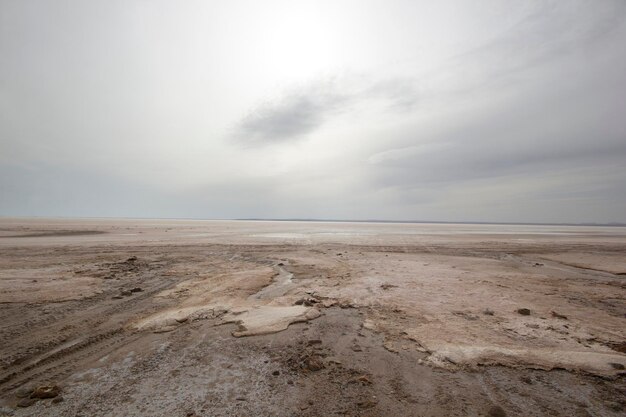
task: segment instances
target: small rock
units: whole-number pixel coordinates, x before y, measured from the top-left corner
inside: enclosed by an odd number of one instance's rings
[[[141,292],[143,291],[142,288],[138,287],[135,287],[130,290],[131,293]]]
[[[115,295],[117,296],[113,296],[112,299],[120,299],[124,298],[120,295]]]
[[[28,407],[32,406],[36,401],[36,399],[30,398],[23,398],[17,403],[17,407],[25,408]]]
[[[54,398],[53,398],[51,402],[55,404],[59,403],[64,401],[64,398],[62,396],[58,396]]]
[[[384,290],[390,290],[388,289],[393,288],[397,287],[396,285],[388,284],[389,283],[385,283],[380,285],[380,288]]]
[[[280,266],[284,266],[284,263],[282,262],[280,262],[276,265]]]
[[[530,385],[531,383],[532,385],[532,381],[530,377],[526,376],[522,376],[521,378],[520,376],[520,380],[525,383]]]
[[[247,401],[247,398],[243,397],[237,397],[236,400],[239,401]]]
[[[605,402],[606,407],[613,411],[618,412],[619,412],[623,411],[623,407],[624,408],[622,404],[618,402],[607,402],[606,404]]]
[[[32,387],[25,387],[18,389],[15,394],[16,397],[19,398],[25,398],[30,397],[30,396],[34,390]]]
[[[489,410],[487,415],[489,416],[487,417],[506,417],[506,413],[502,407],[498,406],[492,406]]]
[[[132,256],[130,257],[125,261],[131,263],[137,261],[138,258],[136,256]]]
[[[362,348],[358,345],[353,345],[351,349],[355,352],[362,352]]]
[[[613,368],[617,370],[624,370],[625,368],[625,366],[623,364],[619,363],[609,363],[609,365]]]
[[[37,398],[42,399],[53,398],[59,395],[61,389],[56,385],[46,385],[44,386],[40,386],[35,389],[31,394],[30,398]]]
[[[131,296],[132,294],[132,292],[128,290],[123,290],[125,291],[121,291],[120,294],[122,296]]]
[[[485,315],[492,316],[494,315],[494,311],[488,308],[484,309],[482,313]]]
[[[324,368],[324,364],[318,357],[314,356],[310,357],[305,360],[304,365],[305,369],[306,369],[310,371],[318,371]]]
[[[377,401],[367,399],[369,400],[362,401],[357,403],[357,405],[361,408],[367,409],[375,407],[377,405]]]
[[[309,340],[307,343],[308,346],[316,345],[317,344],[321,344],[322,342],[321,340],[317,339],[311,339],[313,340]]]
[[[521,308],[517,310],[517,312],[518,314],[527,316],[530,315],[531,311],[527,308]]]
[[[272,372],[273,377],[274,376],[276,376],[280,375],[280,371],[276,370]]]
[[[551,313],[552,317],[565,320],[569,319],[567,317],[567,316],[562,315],[554,311],[551,311]]]
[[[352,382],[357,382],[362,384],[363,385],[371,385],[372,383],[368,376],[366,375],[362,375],[353,379]]]

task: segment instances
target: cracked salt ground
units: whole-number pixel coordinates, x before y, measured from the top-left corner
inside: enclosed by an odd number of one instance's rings
[[[245,223],[245,233],[237,230],[239,223],[224,222],[176,224],[139,224],[121,235],[111,222],[96,221],[80,227],[105,233],[55,235],[54,223],[37,237],[1,239],[0,295],[8,294],[0,309],[1,406],[13,415],[88,416],[364,415],[476,416],[502,414],[510,416],[617,416],[623,413],[626,296],[622,275],[626,237],[612,230],[609,240],[604,230],[552,234],[530,229],[521,241],[508,228],[468,228],[463,234],[437,233],[436,226],[285,224]],[[20,388],[58,385],[64,401],[40,400],[25,408],[16,408]],[[291,233],[290,226],[309,237],[299,242],[266,240],[265,233]],[[118,299],[112,297],[134,287],[143,289]],[[60,296],[76,282],[79,290]],[[36,283],[27,271],[36,271]],[[73,230],[69,222],[61,230]]]

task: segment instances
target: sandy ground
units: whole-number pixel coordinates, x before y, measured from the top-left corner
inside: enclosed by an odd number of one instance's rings
[[[519,416],[622,416],[626,407],[626,228],[596,227],[274,222],[6,219],[0,219],[0,416]],[[30,400],[32,388],[56,385],[60,393],[53,398]]]

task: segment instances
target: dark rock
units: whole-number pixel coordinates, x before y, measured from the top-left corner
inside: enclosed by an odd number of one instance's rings
[[[315,356],[314,356],[307,358],[304,362],[304,368],[310,371],[318,371],[324,368],[324,364],[319,357]]]
[[[367,409],[375,407],[377,405],[377,401],[368,399],[368,400],[361,401],[356,404],[361,408],[366,409]]]
[[[274,376],[276,376],[280,375],[280,371],[276,370],[272,372],[273,377]]]
[[[130,290],[131,293],[141,292],[143,291],[142,288],[138,287],[135,287]]]
[[[531,311],[527,308],[521,308],[517,310],[517,312],[518,314],[527,316],[531,314]]]
[[[485,315],[492,316],[494,315],[494,311],[488,308],[484,309],[482,313]]]
[[[281,262],[276,265],[280,266],[284,266],[284,264],[285,263]]]
[[[363,385],[371,385],[372,383],[368,376],[366,375],[361,375],[350,380],[349,383],[359,383]]]
[[[307,342],[307,345],[312,346],[312,345],[321,344],[322,342],[321,340],[317,339],[312,339]]]
[[[60,388],[56,385],[43,385],[45,386],[40,386],[36,388],[32,393],[30,397],[33,398],[45,399],[50,398],[54,398],[60,394]]]
[[[23,398],[17,403],[17,407],[25,408],[28,407],[32,406],[36,401],[36,399],[30,398]]]
[[[622,341],[624,342],[620,342],[614,343],[616,342],[611,342],[607,343],[608,347],[609,347],[614,350],[621,353],[626,353],[626,341]]]
[[[507,415],[503,408],[499,406],[492,406],[489,410],[487,415],[489,416],[487,417],[506,417]]]
[[[606,407],[615,412],[622,412],[624,407],[623,406],[621,403],[617,402],[608,402],[604,404],[606,405]]]
[[[131,263],[137,261],[138,258],[136,256],[133,256],[129,257],[126,261],[127,263]]]
[[[115,295],[117,296],[113,296],[112,299],[120,299],[124,298],[120,295]]]
[[[318,303],[318,301],[314,299],[310,298],[301,298],[294,303],[294,305],[301,305],[308,306],[308,307],[312,306],[316,303]]]
[[[395,288],[398,286],[391,284],[385,283],[380,285],[380,288],[384,290],[389,290],[391,288]]]
[[[625,368],[625,366],[623,364],[619,363],[609,363],[609,365],[613,368],[617,370],[624,370]]]
[[[125,291],[121,291],[120,294],[122,296],[131,296],[132,294],[132,292],[128,290],[123,290]]]
[[[569,319],[567,317],[567,316],[562,315],[554,311],[551,311],[551,313],[552,317],[565,320]]]
[[[53,398],[51,402],[55,404],[59,403],[64,401],[64,398],[62,396],[58,396],[54,398]]]

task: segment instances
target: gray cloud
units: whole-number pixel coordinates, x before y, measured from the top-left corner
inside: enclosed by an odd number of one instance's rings
[[[257,146],[301,140],[317,130],[333,118],[339,117],[368,102],[380,102],[380,112],[407,112],[413,110],[418,101],[418,93],[415,80],[404,78],[392,78],[377,80],[365,77],[344,77],[331,79],[317,79],[302,87],[287,91],[277,99],[264,102],[240,120],[234,130],[233,137],[242,144]]]
[[[253,145],[283,142],[302,138],[320,127],[331,113],[338,110],[346,101],[346,97],[332,93],[310,90],[305,92],[290,93],[276,101],[264,103],[241,120],[235,130],[235,137],[243,143]]]

